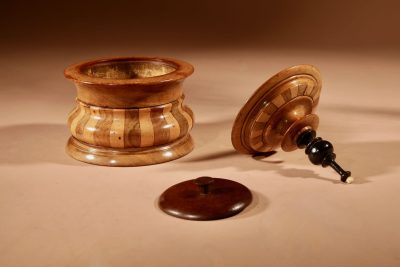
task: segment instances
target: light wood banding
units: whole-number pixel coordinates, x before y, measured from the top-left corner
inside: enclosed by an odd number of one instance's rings
[[[179,137],[180,133],[180,128],[179,123],[176,118],[172,115],[171,110],[172,112],[172,104],[168,104],[170,105],[166,105],[163,111],[164,118],[166,122],[167,123],[163,126],[162,127],[169,130],[169,136],[170,140],[175,140]]]
[[[70,137],[67,144],[67,149],[68,153],[78,160],[84,162],[97,165],[116,166],[122,167],[139,166],[155,164],[171,161],[180,158],[193,150],[193,141],[190,135],[187,136],[167,145],[158,146],[149,148],[114,149],[109,149],[101,147],[95,147],[79,141],[73,137]]]
[[[263,84],[250,98],[241,110],[237,116],[233,127],[231,136],[233,145],[235,149],[243,153],[250,153],[265,152],[273,150],[280,146],[286,151],[296,149],[295,143],[289,138],[285,138],[290,131],[292,125],[297,121],[312,113],[317,105],[321,89],[321,81],[319,71],[314,67],[310,65],[299,65],[284,70],[274,76]],[[318,125],[318,121],[312,115],[313,120],[309,119],[308,123],[312,121],[315,130]]]
[[[69,66],[65,71],[65,76],[75,82],[78,94],[75,108],[71,112],[68,119],[68,123],[72,136],[67,145],[67,152],[76,159],[89,163],[112,166],[138,166],[165,162],[182,156],[190,152],[193,148],[193,143],[189,133],[193,126],[193,112],[187,107],[183,105],[182,83],[193,71],[193,67],[189,64],[178,60],[162,58],[134,57],[97,60]]]
[[[125,134],[124,136],[125,116],[125,110],[119,110],[113,112],[113,119],[110,131],[110,146],[113,147],[120,148],[124,148],[125,146],[124,140]]]
[[[104,147],[115,148],[147,147],[151,146],[166,144],[176,140],[188,134],[193,125],[193,119],[187,109],[182,107],[182,100],[181,99],[172,103],[156,107],[139,109],[112,109],[89,106],[77,100],[77,107],[71,114],[71,118],[68,120],[71,131],[76,139],[86,143]]]

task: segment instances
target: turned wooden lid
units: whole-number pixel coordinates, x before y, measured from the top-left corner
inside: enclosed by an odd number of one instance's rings
[[[298,65],[286,69],[278,73],[261,85],[249,99],[239,112],[234,123],[231,135],[232,144],[237,151],[248,154],[252,154],[271,151],[280,146],[284,151],[291,151],[297,149],[296,140],[299,133],[304,130],[311,128],[317,130],[319,120],[317,115],[314,112],[319,100],[321,88],[321,80],[319,71],[313,66],[309,65]]]
[[[252,199],[252,195],[249,189],[240,183],[226,179],[208,177],[204,176],[196,179],[184,181],[169,188],[159,197],[159,207],[166,213],[172,216],[189,220],[216,220],[232,216],[239,213],[251,203]]]

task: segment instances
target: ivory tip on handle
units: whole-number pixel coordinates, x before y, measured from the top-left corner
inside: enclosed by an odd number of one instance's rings
[[[350,176],[346,179],[346,183],[349,184],[351,184],[354,180],[355,179],[351,176]]]

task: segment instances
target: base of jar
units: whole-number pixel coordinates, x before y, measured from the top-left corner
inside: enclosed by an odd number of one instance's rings
[[[184,156],[192,151],[194,146],[191,136],[188,133],[188,135],[172,143],[156,147],[140,148],[119,149],[94,146],[81,142],[73,137],[69,138],[66,148],[67,153],[74,159],[87,163],[106,166],[123,166],[128,167],[150,165],[167,162]]]

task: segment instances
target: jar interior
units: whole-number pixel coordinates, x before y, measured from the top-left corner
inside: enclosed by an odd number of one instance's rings
[[[99,78],[114,79],[129,79],[146,78],[159,76],[167,74],[172,72],[176,70],[176,67],[170,65],[163,62],[151,61],[109,61],[99,63],[85,67],[82,71],[87,75],[91,77]]]

